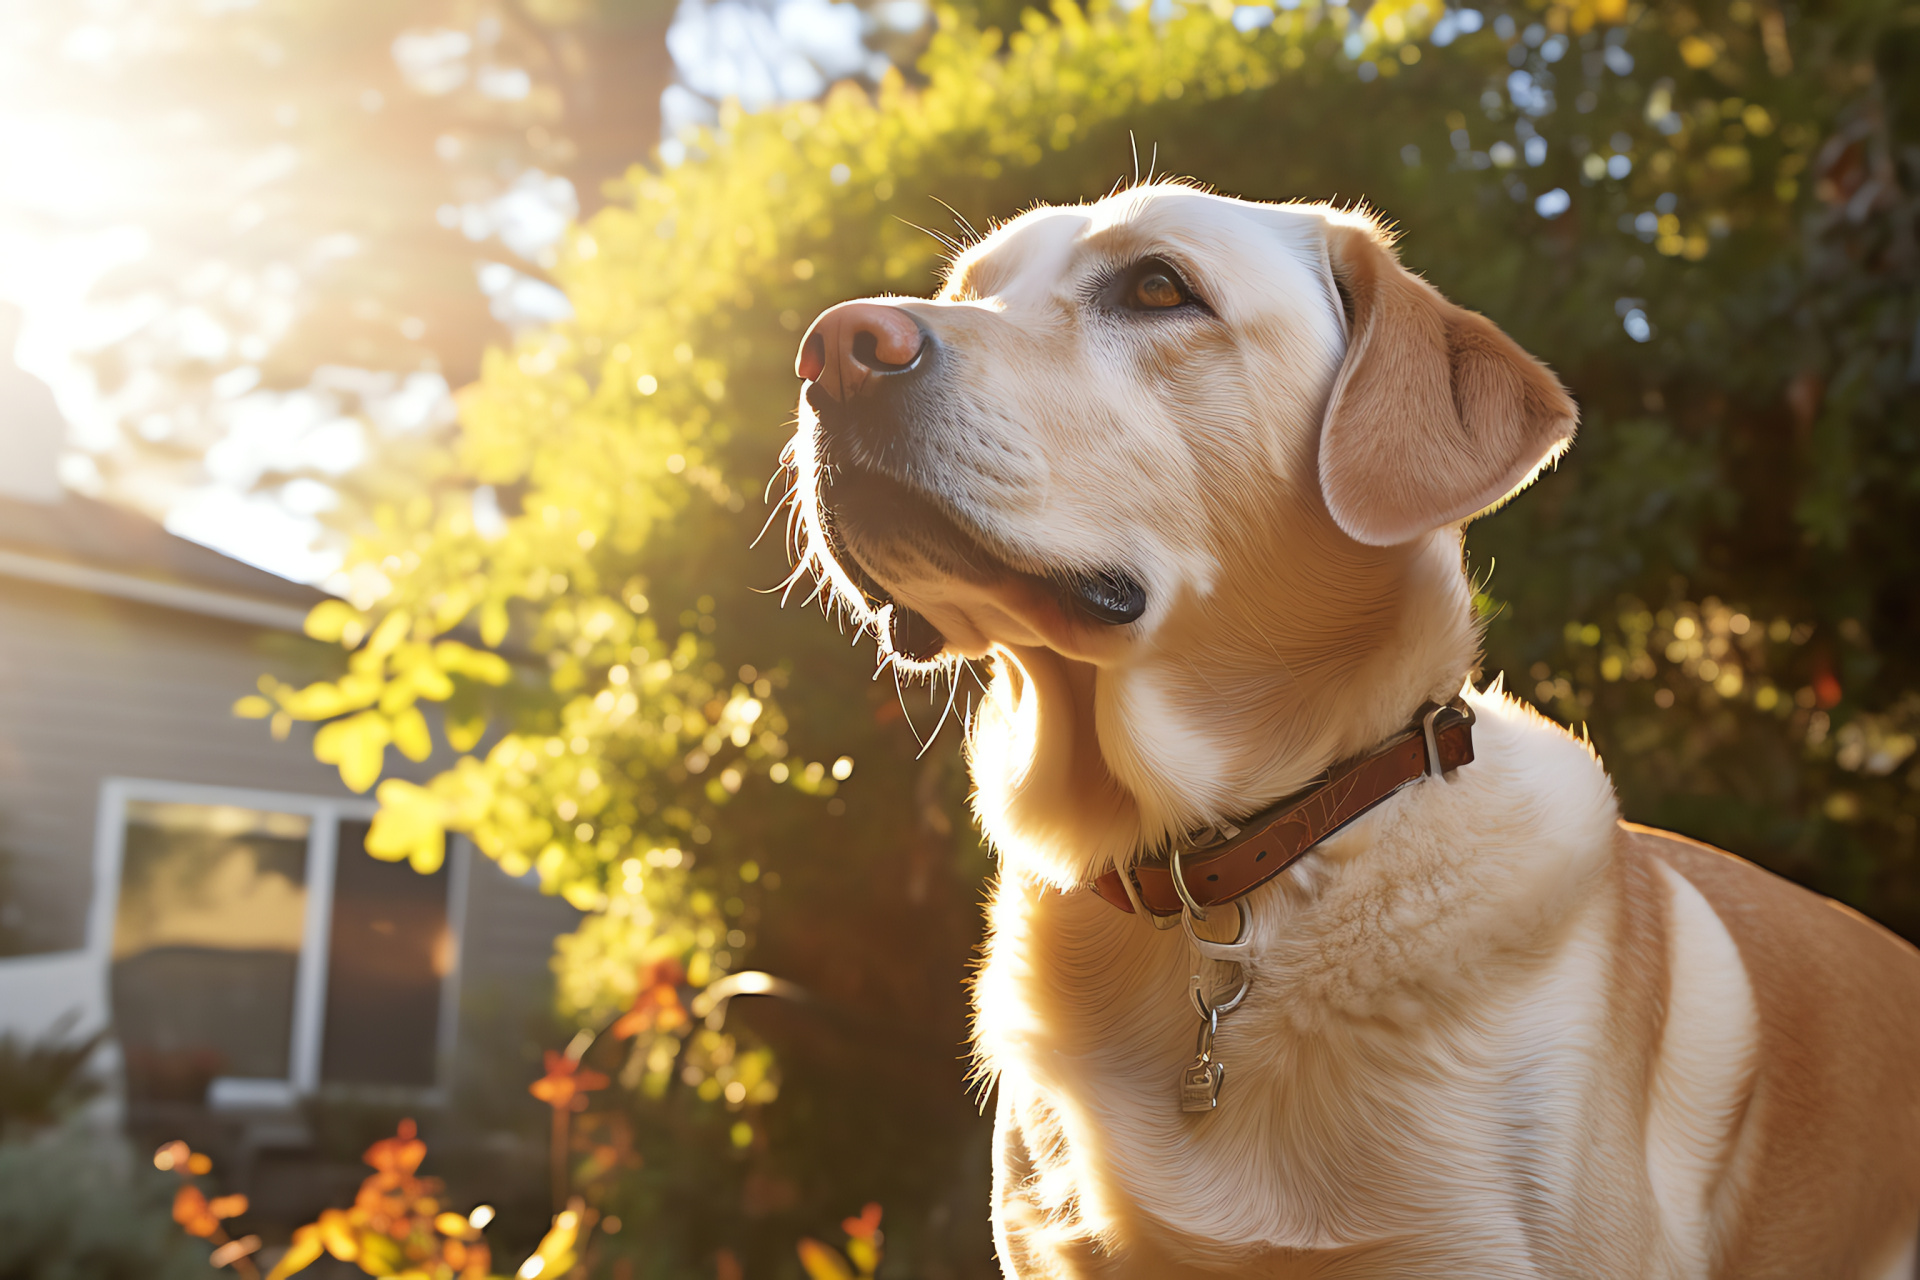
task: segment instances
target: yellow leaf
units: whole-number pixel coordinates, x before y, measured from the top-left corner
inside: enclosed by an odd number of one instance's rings
[[[316,640],[353,647],[365,633],[365,620],[361,613],[341,600],[326,600],[315,606],[308,614],[304,624],[305,633]]]
[[[426,760],[432,753],[432,740],[426,721],[417,707],[410,706],[391,717],[391,732],[394,745],[409,759],[417,762]]]
[[[360,1252],[360,1241],[347,1211],[330,1209],[323,1212],[316,1226],[318,1236],[328,1252],[338,1259],[344,1261],[356,1261]]]
[[[364,792],[378,780],[383,766],[384,750],[392,735],[387,719],[375,711],[364,711],[357,715],[328,723],[315,736],[314,751],[317,760],[337,765],[345,785],[355,792]]]
[[[455,751],[464,753],[476,746],[486,732],[488,721],[482,714],[464,718],[450,716],[446,721],[444,727],[449,744]]]
[[[433,701],[444,701],[454,693],[454,687],[446,672],[432,662],[424,660],[409,668],[408,674],[420,697]]]
[[[292,1245],[268,1274],[265,1280],[279,1280],[303,1270],[319,1259],[325,1249],[318,1224],[311,1224],[297,1229],[294,1234]]]
[[[368,1274],[378,1276],[391,1276],[401,1271],[406,1261],[402,1245],[384,1234],[368,1229],[360,1234],[360,1254],[358,1262],[362,1270]]]
[[[267,698],[257,695],[247,695],[237,700],[232,707],[233,714],[240,718],[255,719],[267,718],[274,711],[273,705]]]
[[[471,597],[465,589],[455,587],[450,590],[439,602],[435,610],[433,621],[436,630],[442,631],[450,630],[459,624],[471,609]]]
[[[469,1221],[465,1215],[452,1212],[443,1212],[434,1217],[434,1229],[444,1236],[461,1241],[479,1239],[480,1233]]]
[[[443,669],[491,685],[502,685],[511,677],[511,669],[508,663],[497,654],[474,649],[455,641],[442,641],[434,647],[434,657]]]
[[[503,601],[493,600],[482,607],[480,618],[480,630],[482,641],[490,647],[496,647],[505,640],[509,624],[509,616]]]
[[[370,855],[388,861],[408,860],[415,870],[424,874],[437,870],[444,858],[446,834],[441,803],[431,790],[400,779],[390,779],[380,785],[377,795],[381,806],[374,818],[364,846]]]
[[[804,1238],[798,1243],[797,1250],[801,1263],[811,1280],[855,1280],[854,1274],[840,1254],[825,1244],[810,1238]]]
[[[350,675],[338,683],[317,682],[286,695],[282,702],[284,709],[295,718],[305,720],[319,720],[328,719],[370,705],[377,695],[380,682]]]
[[[406,610],[396,609],[388,615],[375,630],[366,647],[368,655],[386,656],[404,640],[411,625],[411,616]]]

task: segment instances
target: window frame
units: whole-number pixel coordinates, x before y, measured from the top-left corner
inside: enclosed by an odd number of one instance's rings
[[[141,802],[228,806],[304,816],[309,819],[305,876],[306,900],[302,939],[296,966],[288,1078],[216,1077],[207,1090],[207,1106],[212,1110],[290,1107],[300,1099],[326,1092],[402,1097],[429,1106],[445,1104],[455,1044],[469,893],[471,852],[464,838],[448,841],[447,918],[453,960],[441,982],[436,1024],[435,1083],[425,1088],[411,1085],[326,1085],[321,1074],[339,825],[344,820],[370,821],[380,806],[371,800],[128,777],[108,777],[101,782],[96,819],[93,892],[87,926],[87,950],[98,966],[103,1010],[111,1026],[112,1012],[110,973],[129,805]]]

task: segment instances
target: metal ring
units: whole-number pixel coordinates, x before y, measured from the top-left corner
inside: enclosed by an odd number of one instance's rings
[[[1116,867],[1116,872],[1136,914],[1145,917],[1156,930],[1164,931],[1176,927],[1180,921],[1174,917],[1162,917],[1152,912],[1145,904],[1137,884],[1131,867],[1123,869]]]
[[[1228,963],[1243,963],[1243,957],[1249,952],[1252,917],[1250,909],[1244,899],[1234,899],[1233,903],[1238,916],[1238,928],[1232,942],[1222,943],[1200,937],[1194,929],[1192,917],[1183,912],[1179,919],[1192,949],[1205,958]]]
[[[1237,1008],[1246,996],[1250,988],[1250,982],[1245,967],[1233,962],[1240,971],[1240,984],[1234,995],[1220,1006],[1209,1006],[1200,993],[1201,979],[1199,974],[1191,975],[1190,998],[1201,1019],[1210,1021]]]
[[[1436,706],[1422,718],[1427,760],[1427,771],[1429,777],[1444,778],[1434,721],[1440,713],[1448,709],[1445,705]]]
[[[1207,910],[1198,903],[1187,887],[1182,867],[1182,857],[1180,847],[1176,844],[1171,853],[1170,866],[1171,878],[1177,895],[1192,918],[1199,921],[1205,921],[1208,915]]]

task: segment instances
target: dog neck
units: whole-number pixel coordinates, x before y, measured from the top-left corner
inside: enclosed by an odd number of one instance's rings
[[[1098,666],[1043,649],[1005,649],[996,654],[988,694],[973,718],[967,742],[978,816],[1008,869],[1064,892],[1112,867],[1125,866],[1189,830],[1244,817],[1303,787],[1331,764],[1371,749],[1405,727],[1414,708],[1426,700],[1444,701],[1459,691],[1477,652],[1478,638],[1456,532],[1448,530],[1397,548],[1345,547],[1343,564],[1304,558],[1237,587],[1233,600],[1198,599],[1170,612],[1199,623],[1155,634],[1124,662]]]

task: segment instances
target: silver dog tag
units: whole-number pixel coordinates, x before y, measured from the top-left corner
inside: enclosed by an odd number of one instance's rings
[[[1216,1108],[1224,1077],[1224,1064],[1202,1056],[1186,1068],[1181,1078],[1181,1108],[1184,1113],[1208,1112]]]
[[[1217,1107],[1219,1094],[1224,1080],[1224,1065],[1213,1057],[1213,1047],[1218,1024],[1218,1010],[1209,1010],[1201,1025],[1195,1060],[1184,1069],[1181,1079],[1181,1110],[1188,1113],[1209,1112]]]

